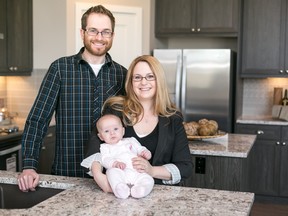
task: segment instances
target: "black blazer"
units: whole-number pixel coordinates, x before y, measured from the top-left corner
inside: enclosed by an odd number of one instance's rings
[[[186,133],[184,129],[182,114],[178,113],[168,118],[159,116],[159,128],[158,141],[151,165],[155,166],[159,166],[171,163],[177,166],[180,172],[182,180],[188,178],[192,173],[192,159],[188,145],[188,141]],[[100,152],[100,145],[101,143],[96,133],[96,128],[90,138],[87,146],[87,150],[86,157],[87,157],[97,152]],[[155,179],[155,183],[161,184],[162,181]],[[145,146],[145,144],[141,144]]]

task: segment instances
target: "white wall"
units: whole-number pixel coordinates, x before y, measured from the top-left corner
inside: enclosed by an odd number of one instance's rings
[[[53,61],[63,56],[75,54],[75,2],[83,2],[99,4],[114,5],[142,7],[143,22],[142,26],[143,26],[142,36],[143,40],[142,44],[143,54],[148,54],[151,50],[150,38],[154,36],[154,27],[150,25],[154,20],[151,12],[152,2],[156,0],[71,0],[33,0],[33,71],[31,76],[7,77],[0,81],[1,86],[0,91],[0,96],[5,98],[7,93],[7,106],[10,112],[18,112],[19,116],[18,120],[20,125],[23,124],[30,110],[36,96],[42,80],[48,68]],[[5,84],[7,89],[1,89]]]
[[[62,56],[66,55],[66,46],[67,36],[66,31],[67,27],[66,20],[66,0],[33,0],[33,69],[48,68],[51,62]]]
[[[142,44],[143,50],[143,54],[147,54],[150,53],[150,37],[155,34],[151,30],[151,0],[97,0],[99,1],[91,0],[51,0],[47,1],[43,0],[33,0],[33,22],[34,68],[37,69],[48,68],[52,61],[62,56],[75,54],[75,2],[85,2],[90,3],[111,5],[134,6],[141,7],[143,11],[143,34],[142,36],[143,40]]]

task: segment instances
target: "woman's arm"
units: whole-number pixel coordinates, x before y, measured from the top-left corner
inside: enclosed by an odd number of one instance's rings
[[[178,183],[183,179],[188,178],[192,173],[192,169],[193,167],[192,162],[192,158],[190,152],[189,145],[186,132],[185,131],[183,124],[183,118],[181,117],[181,113],[179,113],[171,117],[174,120],[170,121],[172,122],[172,127],[171,127],[174,132],[173,140],[171,144],[172,151],[171,162],[164,165],[166,169],[170,172],[172,176],[171,181],[163,181],[164,184],[174,184]]]
[[[97,161],[92,162],[91,171],[94,179],[97,184],[104,192],[109,193],[107,192],[112,192],[112,190],[109,183],[106,175],[102,173],[102,168],[101,164]]]

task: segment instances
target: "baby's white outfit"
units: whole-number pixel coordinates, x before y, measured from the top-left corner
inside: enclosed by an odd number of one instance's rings
[[[111,187],[116,197],[126,199],[130,195],[135,198],[139,198],[147,196],[152,190],[154,185],[154,180],[151,176],[146,173],[140,173],[132,167],[132,159],[142,152],[142,151],[147,149],[138,142],[133,136],[129,138],[124,138],[116,144],[101,144],[100,149],[102,165],[107,169],[106,174]],[[115,161],[122,162],[126,164],[126,168],[124,170],[117,168],[113,168],[112,166]]]

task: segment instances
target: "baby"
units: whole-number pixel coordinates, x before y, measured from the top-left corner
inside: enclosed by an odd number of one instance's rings
[[[133,168],[131,159],[136,156],[140,156],[148,160],[151,158],[151,152],[143,146],[133,137],[127,138],[123,138],[125,130],[119,117],[109,114],[103,116],[98,120],[96,125],[98,132],[98,137],[106,143],[101,144],[100,149],[102,164],[107,170],[106,172],[107,178],[116,197],[124,199],[128,198],[130,195],[135,198],[141,198],[147,196],[152,191],[154,184],[154,179],[146,173],[140,173]]]

